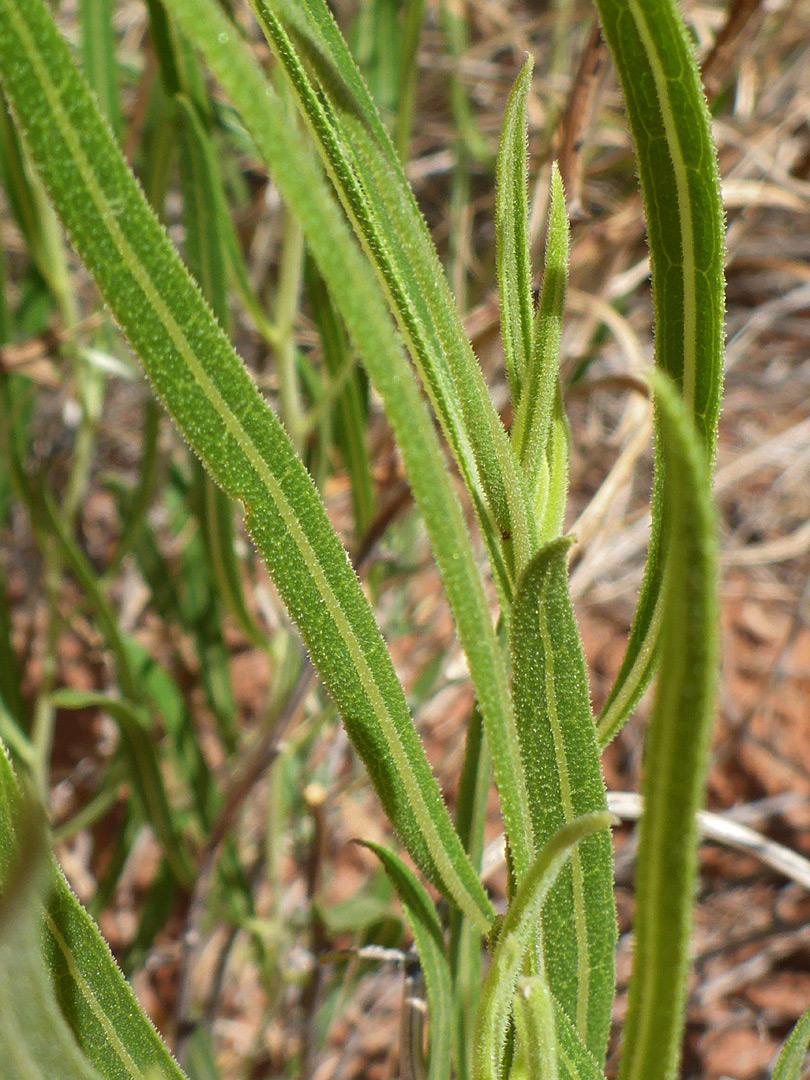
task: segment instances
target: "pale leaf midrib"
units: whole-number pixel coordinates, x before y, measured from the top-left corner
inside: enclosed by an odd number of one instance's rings
[[[545,613],[545,595],[549,587],[548,582],[541,591],[539,599],[538,626],[545,656],[545,692],[548,714],[554,745],[561,800],[565,823],[570,822],[575,818],[565,742],[556,706],[556,691],[552,643]],[[583,1038],[587,1039],[589,984],[590,978],[586,912],[584,894],[584,878],[578,844],[570,853],[574,907],[574,919],[577,953],[577,1008],[576,1025]]]
[[[117,1030],[108,1017],[92,987],[85,978],[75,959],[71,950],[49,912],[44,911],[44,920],[50,933],[62,956],[70,975],[95,1019],[102,1029],[108,1042],[133,1080],[141,1080],[142,1076],[141,1070],[131,1056],[127,1047],[120,1037]]]
[[[682,394],[690,414],[695,412],[697,336],[696,260],[694,225],[686,164],[668,90],[666,74],[644,12],[638,0],[626,0],[649,63],[656,89],[661,119],[675,178],[679,226],[681,237],[684,339],[683,346],[683,371]]]

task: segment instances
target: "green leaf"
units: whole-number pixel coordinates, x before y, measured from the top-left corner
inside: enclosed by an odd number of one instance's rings
[[[79,8],[81,24],[81,57],[85,75],[91,88],[95,94],[102,113],[110,124],[118,140],[121,136],[122,124],[120,98],[118,89],[115,53],[115,36],[113,24],[114,0],[81,0]]]
[[[402,454],[413,493],[422,512],[462,644],[469,661],[471,676],[484,719],[507,830],[518,876],[526,871],[533,853],[526,786],[509,695],[506,671],[464,519],[450,479],[432,419],[396,338],[372,272],[355,245],[321,175],[289,126],[286,113],[254,62],[213,0],[174,0],[172,11],[186,32],[198,44],[215,75],[230,94],[290,208],[299,218],[311,251],[349,333],[384,404]]]
[[[474,1033],[468,1020],[477,1009],[482,983],[482,947],[480,930],[462,913],[455,910],[450,917],[449,951],[453,985],[455,1074],[459,1080],[468,1080],[472,1066]],[[484,734],[480,711],[474,707],[466,728],[464,758],[457,792],[455,822],[459,835],[475,869],[480,870],[484,844],[487,804],[491,785],[492,765],[490,753]]]
[[[675,383],[694,422],[707,459],[713,461],[722,385],[724,297],[724,224],[717,163],[708,112],[691,41],[674,0],[595,0],[602,27],[618,70],[637,153],[652,265],[656,363]],[[597,723],[602,746],[614,736],[643,693],[654,672],[661,615],[659,597],[664,573],[660,521],[668,476],[658,421],[652,529],[645,578],[624,661]]]
[[[810,1041],[810,1008],[808,1008],[799,1019],[788,1037],[782,1049],[772,1074],[772,1080],[800,1080],[802,1070]]]
[[[404,695],[366,599],[308,475],[280,425],[226,339],[144,199],[102,119],[43,0],[0,0],[0,75],[9,101],[45,184],[78,253],[85,260],[109,306],[178,425],[223,490],[244,503],[248,528],[338,707],[387,812],[418,866],[481,925],[486,927],[493,909],[459,842],[407,710]],[[264,82],[259,96],[268,101]]]
[[[585,814],[606,810],[606,797],[588,692],[586,668],[568,589],[567,558],[571,540],[567,537],[550,543],[535,556],[519,582],[511,628],[514,703],[531,796],[534,831],[538,843],[547,842],[560,828]],[[561,872],[543,910],[542,947],[550,989],[566,1011],[595,1059],[603,1061],[609,1032],[614,988],[614,953],[616,937],[611,842],[605,831],[584,839]]]
[[[563,826],[545,845],[536,859],[507,910],[485,982],[475,1024],[475,1053],[473,1065],[473,1080],[501,1080],[501,1062],[508,1031],[515,989],[524,964],[536,937],[538,921],[545,902],[559,874],[578,842],[601,830],[606,830],[614,819],[604,812],[586,815]]]
[[[449,1080],[453,1021],[451,975],[441,927],[433,904],[415,875],[399,857],[381,845],[365,841],[364,845],[377,855],[396,890],[412,931],[426,985],[428,1008],[428,1038],[429,1056],[427,1080]]]
[[[518,1042],[518,1053],[526,1080],[558,1080],[559,1074],[554,1001],[543,974],[518,980],[514,1013]]]
[[[9,984],[17,1003],[13,1009],[0,999],[0,1046],[5,1066],[12,1051],[8,1041],[17,1034],[8,1030],[16,1024],[16,1033],[25,1032],[22,1050],[25,1061],[33,1061],[41,1042],[63,1049],[66,1062],[47,1060],[44,1070],[32,1074],[25,1071],[12,1073],[8,1080],[27,1080],[30,1075],[48,1080],[72,1080],[71,1062],[76,1063],[77,1043],[93,1067],[77,1073],[76,1077],[111,1080],[183,1080],[183,1075],[140,1006],[93,922],[72,893],[55,861],[48,859],[50,890],[44,912],[42,934],[23,928],[23,940],[15,943],[0,965],[0,987]],[[5,839],[0,848],[0,891],[6,891],[13,847],[8,841],[21,827],[21,796],[4,748],[0,743],[0,835]],[[27,1028],[29,1021],[44,1024],[44,1038]],[[29,979],[36,979],[36,992],[25,993],[21,989]],[[46,990],[43,956],[54,985]],[[66,1019],[74,1036],[73,1049],[67,1047]],[[21,910],[36,912],[34,903]],[[55,989],[57,1002],[51,1003]]]
[[[698,829],[696,815],[702,804],[715,700],[718,659],[717,557],[710,477],[704,446],[675,388],[665,375],[653,380],[659,405],[661,449],[667,466],[663,529],[667,571],[662,594],[661,664],[654,706],[646,739],[642,788],[646,807],[641,821],[636,883],[635,950],[620,1068],[620,1080],[673,1080],[678,1070],[683,1029],[692,911],[697,873]]]
[[[604,1072],[583,1042],[562,1006],[555,1000],[554,1005],[559,1071],[563,1080],[605,1080]]]
[[[514,551],[518,565],[528,557],[534,529],[514,456],[463,328],[443,270],[394,149],[347,48],[323,0],[293,4],[288,0],[252,0],[252,5],[314,135],[315,142],[354,227],[373,264],[475,504],[497,573],[499,534],[508,539],[508,553]]]
[[[550,488],[558,493],[560,486],[558,474],[563,474],[562,491],[567,490],[567,444],[558,440],[550,447],[556,410],[564,422],[559,385],[559,355],[569,258],[569,230],[564,191],[559,171],[555,163],[551,176],[551,195],[543,279],[532,335],[529,359],[512,431],[513,445],[526,475],[528,489],[535,501],[538,516],[543,518]],[[564,447],[566,451],[564,461],[558,461],[559,450]],[[551,517],[560,517],[557,509]]]
[[[533,304],[528,225],[528,177],[527,154],[528,147],[527,104],[534,63],[530,57],[524,65],[516,81],[508,101],[502,128],[496,167],[496,256],[501,315],[501,330],[506,368],[513,404],[517,408],[531,359],[532,343]]]
[[[309,260],[306,269],[306,286],[313,317],[320,335],[325,365],[329,373],[331,386],[343,385],[335,401],[336,423],[336,441],[350,478],[356,535],[361,536],[372,519],[374,507],[374,494],[369,457],[365,439],[366,415],[361,384],[346,333],[322,278]]]
[[[0,902],[0,1048],[4,1075],[10,1080],[44,1080],[57,1076],[66,1080],[102,1080],[81,1052],[57,1005],[52,984],[44,962],[39,938],[40,892],[45,879],[46,851],[42,825],[33,830],[28,826],[34,815],[42,813],[34,804],[21,803],[17,849],[13,851],[11,867],[4,877],[2,898]]]
[[[184,95],[177,95],[174,100],[180,147],[179,156],[185,230],[184,256],[186,264],[223,329],[228,331],[230,322],[227,299],[227,267],[223,237],[223,207],[214,192],[217,170],[209,138],[203,127],[191,102]]]

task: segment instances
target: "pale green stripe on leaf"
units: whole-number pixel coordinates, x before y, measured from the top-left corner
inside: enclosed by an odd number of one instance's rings
[[[604,1072],[583,1042],[562,1006],[555,999],[554,1003],[559,1071],[562,1080],[605,1080]]]
[[[183,1076],[151,1023],[142,1010],[93,922],[74,896],[54,860],[49,859],[50,888],[44,912],[42,935],[36,946],[40,955],[44,953],[61,1013],[69,1021],[73,1036],[98,1073],[107,1080],[143,1080],[145,1075],[160,1080],[183,1080]],[[20,793],[4,748],[0,743],[0,835],[9,840],[19,828],[21,807]],[[7,842],[0,846],[0,894],[5,881],[13,846]],[[46,1080],[65,1075],[59,1067],[46,1074]],[[22,1080],[22,1076],[11,1074],[10,1080]],[[0,1007],[0,1015],[14,1016]],[[0,1045],[5,1049],[4,1035],[0,1034]],[[3,964],[0,980],[8,969]],[[21,998],[26,1007],[30,1000]]]
[[[607,829],[613,820],[610,814],[605,812],[586,815],[566,824],[545,844],[519,888],[506,913],[484,985],[475,1024],[475,1049],[472,1080],[500,1080],[503,1054],[508,1031],[516,984],[536,936],[538,922],[545,902],[560,872],[577,844],[592,834]]]
[[[538,492],[538,483],[544,465],[551,464],[548,454],[555,403],[559,390],[560,345],[569,260],[569,229],[564,190],[556,163],[552,168],[550,205],[543,278],[532,335],[532,344],[528,367],[512,430],[512,438],[516,453],[526,474],[528,489],[537,502],[537,514],[542,515],[545,509],[543,497],[548,489]]]
[[[322,176],[290,127],[284,110],[249,53],[213,0],[175,0],[171,11],[204,53],[207,63],[231,97],[290,208],[299,219],[312,254],[391,421],[414,495],[420,508],[465,651],[492,752],[505,824],[518,875],[526,871],[533,852],[528,797],[509,692],[505,663],[498,643],[464,519],[450,480],[432,419],[390,323],[377,282],[357,247]]]
[[[708,459],[713,460],[722,385],[724,293],[723,277],[724,233],[718,170],[709,117],[691,42],[674,0],[595,0],[604,32],[619,73],[638,158],[651,258],[655,324],[656,365],[673,379],[691,413]],[[648,684],[655,667],[656,636],[659,622],[658,597],[664,572],[660,542],[660,516],[667,476],[665,462],[657,449],[651,540],[642,592],[622,667],[599,719],[600,742],[605,743],[617,732]]]
[[[564,825],[586,814],[606,809],[606,797],[589,698],[585,663],[568,589],[567,561],[570,539],[559,539],[544,547],[530,563],[519,582],[510,630],[513,677],[513,694],[523,757],[531,794],[534,831],[538,845],[547,841]],[[603,1060],[609,1032],[614,986],[613,958],[616,936],[610,837],[604,832],[587,838],[572,855],[551,894],[543,912],[542,943],[546,974],[551,988],[596,1059]]]
[[[661,663],[655,702],[646,739],[642,787],[646,809],[641,821],[637,869],[634,962],[620,1068],[620,1080],[674,1080],[681,1055],[693,901],[697,874],[698,833],[696,815],[702,804],[714,708],[718,665],[715,528],[710,476],[704,446],[676,391],[665,375],[654,379],[659,404],[660,434],[667,467],[662,539],[667,551],[666,575],[662,592]]]
[[[464,331],[443,270],[396,155],[363,82],[323,0],[294,4],[286,0],[252,0],[252,5],[289,80],[345,208],[379,276],[470,491],[484,504],[520,560],[532,541],[533,524],[509,441],[490,399],[485,382]]]
[[[366,600],[311,481],[280,426],[221,331],[148,206],[102,120],[44,4],[39,0],[0,0],[0,73],[8,97],[45,183],[79,254],[85,259],[109,305],[178,424],[221,486],[245,504],[248,526],[333,697],[388,812],[418,865],[482,925],[492,909],[459,843],[407,711],[404,695]]]
[[[501,331],[507,375],[513,403],[517,406],[531,358],[533,329],[533,302],[528,227],[527,104],[533,69],[533,59],[529,58],[524,65],[509,97],[502,127],[496,169],[496,260],[501,313]]]
[[[800,1080],[804,1063],[810,1042],[810,1008],[808,1008],[799,1019],[788,1037],[781,1051],[772,1075],[772,1080]]]

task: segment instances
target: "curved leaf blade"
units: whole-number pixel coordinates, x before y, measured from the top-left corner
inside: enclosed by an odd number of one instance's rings
[[[503,813],[517,874],[522,875],[531,863],[533,848],[527,790],[509,694],[506,669],[473,553],[467,527],[446,468],[434,424],[409,366],[399,346],[373,273],[361,255],[318,169],[290,130],[287,116],[253,59],[214,0],[175,0],[171,11],[187,35],[197,43],[208,64],[235,104],[292,211],[298,216],[311,251],[389,417],[403,456],[411,488],[422,512],[462,644],[468,658],[471,676],[486,726]]]
[[[374,266],[477,509],[497,573],[503,536],[507,553],[514,551],[518,566],[527,558],[533,539],[534,525],[510,443],[491,401],[479,366],[464,331],[443,269],[393,147],[352,58],[323,0],[294,4],[287,0],[251,0],[252,6],[314,136],[316,144],[347,213]]]
[[[577,844],[585,838],[601,830],[606,830],[614,819],[608,812],[587,814],[563,826],[544,846],[517,892],[506,914],[485,982],[476,1020],[475,1053],[473,1065],[473,1080],[499,1080],[501,1073],[501,1060],[507,1035],[515,988],[527,955],[536,936],[538,920],[544,904],[560,872]]]
[[[532,333],[531,349],[523,392],[518,403],[512,433],[513,444],[527,478],[528,489],[535,501],[537,516],[543,518],[549,493],[560,488],[560,470],[564,477],[562,482],[563,500],[567,491],[567,445],[563,443],[566,453],[563,461],[557,461],[560,445],[554,426],[555,409],[564,422],[559,380],[560,345],[569,260],[569,225],[561,176],[555,162],[551,175],[551,193],[543,278]]]
[[[549,841],[559,829],[586,814],[605,810],[607,803],[590,703],[585,662],[568,589],[567,558],[571,540],[566,538],[551,542],[536,555],[519,581],[510,632],[513,673],[513,693],[519,734],[531,795],[534,832],[539,844]],[[613,895],[612,852],[609,835],[604,831],[584,839],[561,872],[542,913],[542,947],[549,986],[598,1062],[604,1059],[609,1031],[614,989],[614,956],[616,929]]]
[[[722,385],[724,294],[724,225],[716,153],[711,133],[709,114],[689,36],[674,0],[595,0],[603,30],[618,70],[637,153],[651,257],[655,326],[656,365],[674,381],[693,419],[708,460],[713,460]],[[663,576],[660,519],[667,480],[665,461],[657,448],[652,531],[642,591],[622,667],[598,721],[599,735],[603,745],[615,735],[650,681],[655,667],[655,647],[661,620],[659,597]]]
[[[787,1039],[780,1054],[772,1074],[772,1080],[799,1080],[810,1041],[810,1008],[808,1008],[799,1019]]]
[[[660,429],[668,475],[664,521],[664,540],[667,556],[662,608],[661,665],[655,702],[646,740],[642,789],[645,801],[636,874],[635,953],[619,1076],[623,1080],[672,1080],[677,1073],[683,1031],[692,906],[697,873],[698,828],[696,814],[702,803],[714,706],[718,664],[715,535],[710,476],[704,447],[678,394],[666,376],[658,376],[654,383],[660,408]]]
[[[245,505],[247,526],[338,707],[388,814],[418,866],[481,925],[487,925],[492,907],[459,842],[407,710],[404,695],[366,599],[310,479],[273,412],[267,406],[212,315],[137,186],[42,0],[1,0],[0,5],[0,78],[41,175],[76,249],[91,270],[104,297],[178,425],[221,487]]]
[[[519,1052],[527,1080],[558,1080],[559,1072],[554,1002],[544,975],[540,974],[519,981],[515,997],[516,1005],[514,1013]]]
[[[523,67],[509,96],[502,128],[496,166],[496,261],[501,313],[501,330],[507,376],[513,402],[516,408],[531,360],[532,346],[533,301],[528,226],[528,171],[527,160],[528,138],[527,107],[533,69],[533,59],[529,57]]]
[[[107,1080],[143,1080],[144,1075],[157,1080],[184,1080],[184,1076],[140,1006],[92,920],[71,891],[53,858],[48,861],[50,890],[43,913],[42,937],[12,950],[21,959],[21,949],[34,950],[41,957],[45,955],[53,986],[61,1013],[58,1022],[51,1014],[45,1038],[50,1039],[64,1017],[85,1056],[94,1067],[89,1074],[96,1078],[99,1074]],[[4,747],[0,742],[0,833],[5,842],[0,847],[0,885],[6,885],[12,847],[8,840],[20,829],[21,795]],[[60,1064],[44,1073],[43,1080],[65,1075]],[[21,995],[15,978],[16,994],[26,1011],[34,999]],[[0,980],[14,975],[3,962]],[[14,1014],[2,1008],[0,1015],[14,1022]],[[0,1032],[0,1044],[6,1052],[5,1035]],[[4,1064],[9,1059],[4,1051]]]

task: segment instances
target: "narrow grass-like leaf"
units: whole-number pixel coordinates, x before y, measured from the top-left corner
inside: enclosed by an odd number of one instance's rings
[[[186,264],[224,330],[229,330],[229,317],[227,300],[227,268],[222,237],[222,208],[214,193],[214,176],[217,171],[209,140],[190,100],[183,95],[177,95],[174,100],[180,144],[180,169],[185,229],[184,255]]]
[[[401,859],[385,847],[367,841],[365,845],[377,855],[396,890],[412,931],[426,985],[428,1009],[428,1041],[429,1055],[427,1080],[450,1080],[452,1022],[452,991],[450,970],[441,927],[433,903],[414,874]]]
[[[26,731],[28,724],[28,712],[22,692],[22,676],[16,653],[12,643],[12,625],[4,581],[0,580],[0,713],[22,733]]]
[[[549,488],[554,485],[554,477],[545,475],[545,470],[558,467],[558,462],[549,455],[549,443],[551,436],[555,402],[559,391],[559,354],[569,258],[569,230],[563,185],[557,164],[552,167],[550,204],[543,279],[532,334],[523,388],[517,407],[512,435],[516,453],[526,474],[528,490],[535,499],[539,516],[543,515]]]
[[[336,441],[350,477],[356,536],[361,536],[372,519],[374,507],[374,495],[371,469],[365,436],[366,416],[359,377],[354,364],[349,341],[321,276],[310,262],[306,269],[306,285],[313,317],[320,335],[325,364],[334,385],[343,380],[342,389],[335,400],[336,422]]]
[[[528,227],[528,153],[527,104],[533,69],[533,59],[529,58],[524,65],[509,97],[501,133],[496,170],[496,257],[501,316],[501,330],[507,376],[514,406],[520,401],[522,388],[530,363],[532,351],[533,302]]]
[[[230,326],[227,289],[229,254],[233,265],[236,242],[211,141],[191,100],[179,93],[174,100],[181,147],[180,163],[185,229],[185,260],[222,327],[228,332]],[[261,647],[266,647],[267,642],[248,610],[235,553],[231,504],[226,495],[216,487],[209,476],[199,482],[197,511],[205,544],[205,553],[219,590],[218,595],[212,588],[213,607],[220,609],[220,597],[232,611],[251,641]],[[232,729],[232,722],[224,721],[220,710],[215,711],[226,729]],[[233,711],[233,702],[229,690],[225,704]],[[182,71],[192,66],[188,59]],[[218,623],[218,610],[212,615]],[[204,662],[201,670],[208,670]]]
[[[455,1074],[459,1080],[468,1080],[472,1067],[474,1033],[469,1018],[475,1015],[480,996],[482,981],[481,931],[462,913],[457,911],[450,916],[449,950],[453,987]],[[491,784],[492,764],[479,710],[474,708],[467,725],[464,757],[457,795],[455,823],[463,844],[476,870],[480,869],[483,851],[487,804]]]
[[[618,71],[637,152],[651,257],[655,326],[656,365],[674,381],[692,417],[708,460],[713,460],[722,387],[724,226],[718,171],[709,117],[691,42],[674,0],[594,0]],[[597,724],[602,745],[613,737],[647,686],[655,668],[656,643],[661,617],[659,598],[663,576],[660,521],[668,476],[658,437],[656,441],[656,477],[653,495],[653,520],[645,578],[624,661]]]
[[[183,1080],[183,1076],[154,1028],[141,1009],[94,924],[73,894],[53,860],[49,860],[50,890],[45,907],[42,936],[30,945],[41,956],[44,949],[60,1009],[85,1055],[105,1080],[142,1080],[145,1076],[159,1080]],[[4,886],[13,847],[10,841],[20,826],[21,796],[4,747],[0,743],[0,835],[5,839],[0,848],[0,886]],[[23,1009],[34,1009],[35,999],[23,994],[19,983],[15,991]],[[44,1076],[44,1080],[69,1076],[58,1061]],[[2,1008],[0,1014],[3,1019],[13,1023],[14,1013]],[[3,963],[1,979],[11,970]],[[4,1069],[10,1059],[4,1054]],[[51,1038],[50,1028],[44,1037]]]
[[[646,741],[642,787],[646,807],[641,821],[636,880],[635,951],[620,1069],[620,1080],[674,1080],[681,1054],[692,909],[697,871],[698,826],[695,814],[702,804],[715,697],[718,664],[715,536],[710,477],[705,448],[677,392],[665,375],[653,380],[659,405],[659,434],[667,467],[663,538],[666,549],[666,575],[662,595],[661,664],[656,697]]]
[[[606,810],[606,797],[589,698],[585,663],[568,589],[567,562],[570,539],[554,541],[536,555],[520,580],[511,625],[513,691],[518,727],[531,795],[534,832],[538,843],[546,843],[560,828],[585,814]],[[614,988],[613,957],[616,937],[610,836],[604,831],[583,840],[560,875],[543,909],[542,942],[546,976],[554,996],[559,1000],[597,1061],[604,1059],[609,1031]]]
[[[120,141],[122,125],[120,98],[118,86],[115,52],[115,37],[113,24],[114,0],[81,0],[79,8],[81,31],[81,56],[85,75],[91,88],[95,94],[101,110]]]
[[[810,1007],[802,1015],[791,1032],[782,1049],[772,1074],[772,1080],[800,1080],[804,1063],[810,1042]]]
[[[559,1074],[554,1002],[545,977],[541,974],[518,981],[514,1013],[520,1058],[526,1080],[558,1080]]]
[[[569,481],[570,453],[570,432],[560,384],[557,378],[551,417],[551,422],[546,449],[546,461],[541,465],[537,490],[538,505],[543,505],[543,510],[539,522],[539,540],[545,544],[561,535],[564,527]]]
[[[252,0],[252,5],[292,87],[345,208],[377,272],[477,508],[489,547],[496,543],[493,522],[520,566],[532,548],[533,524],[509,441],[495,410],[466,335],[435,250],[395,152],[347,48],[323,0],[294,4],[286,0]]]
[[[22,146],[10,118],[5,98],[0,95],[0,173],[11,211],[24,237],[34,265],[57,301],[65,290],[66,272],[61,233],[55,220],[55,216],[38,181],[29,169]]]
[[[475,1025],[475,1052],[473,1066],[473,1080],[500,1080],[502,1058],[511,1015],[516,984],[536,936],[538,923],[544,904],[562,868],[579,842],[598,831],[607,829],[613,820],[610,814],[604,812],[586,815],[566,824],[545,844],[519,888],[507,911],[484,985]]]
[[[417,53],[424,14],[425,0],[406,0],[405,8],[404,29],[400,53],[399,80],[400,93],[393,140],[403,165],[407,163],[412,124],[417,75]]]
[[[508,689],[505,667],[461,510],[452,488],[430,414],[400,349],[372,272],[355,245],[321,175],[290,129],[286,114],[251,57],[213,0],[175,0],[172,10],[186,33],[197,42],[212,70],[231,96],[291,210],[299,217],[310,248],[349,333],[384,404],[402,452],[409,481],[424,518],[433,550],[469,663],[472,680],[484,719],[507,831],[518,877],[528,868],[533,850],[527,792]]]
[[[39,822],[34,830],[27,827],[34,814],[42,812],[33,805],[20,802],[16,845],[12,845],[8,833],[3,834],[12,859],[3,877],[3,890],[0,896],[0,1052],[4,1076],[11,1080],[48,1080],[55,1076],[69,1080],[101,1080],[100,1075],[83,1055],[59,1010],[43,957],[39,934],[41,895],[46,883],[47,857],[43,827]]]
[[[86,260],[102,293],[179,426],[223,489],[244,503],[248,528],[336,703],[390,817],[419,867],[481,925],[488,925],[492,907],[459,842],[407,710],[405,698],[366,599],[311,482],[277,419],[262,399],[146,203],[102,119],[43,0],[1,0],[0,5],[0,78],[43,180],[79,254]],[[341,280],[345,281],[346,265],[340,262]]]

